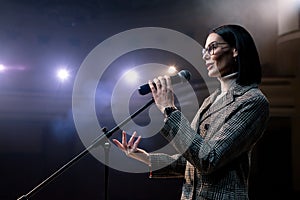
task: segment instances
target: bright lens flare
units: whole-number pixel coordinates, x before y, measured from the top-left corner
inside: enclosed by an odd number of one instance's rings
[[[127,71],[125,75],[126,79],[128,83],[136,83],[137,79],[138,79],[138,75],[136,71],[132,70],[128,71]]]
[[[2,64],[0,64],[0,72],[6,71],[5,70],[5,66]]]
[[[171,74],[175,74],[177,71],[175,67],[176,66],[170,66],[168,69],[168,73]]]
[[[69,71],[65,69],[59,69],[57,72],[57,77],[62,81],[64,81],[68,79],[70,75]]]

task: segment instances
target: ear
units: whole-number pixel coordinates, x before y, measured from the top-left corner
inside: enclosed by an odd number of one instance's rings
[[[238,55],[238,52],[236,48],[233,48],[233,56],[235,59]]]

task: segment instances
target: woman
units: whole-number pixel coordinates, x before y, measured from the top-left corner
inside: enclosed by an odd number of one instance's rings
[[[122,143],[114,139],[117,146],[129,156],[148,164],[153,169],[158,169],[152,172],[152,177],[164,177],[173,176],[184,177],[184,182],[181,199],[248,199],[248,182],[251,151],[258,140],[262,135],[267,123],[269,112],[269,103],[258,87],[261,80],[261,68],[257,51],[252,37],[243,27],[236,25],[224,25],[213,30],[208,34],[202,56],[205,61],[209,76],[217,78],[221,87],[205,99],[191,124],[175,106],[171,83],[169,76],[154,78],[155,88],[151,80],[149,83],[156,105],[165,116],[165,123],[160,132],[166,139],[170,141],[179,154],[171,156],[164,154],[151,154],[137,147],[142,137],[135,139],[136,133],[126,142],[126,132],[123,132]],[[168,163],[166,167],[159,169],[159,166]]]

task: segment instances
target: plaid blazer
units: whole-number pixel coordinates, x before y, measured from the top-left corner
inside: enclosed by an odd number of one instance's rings
[[[175,147],[178,154],[171,156],[164,154],[150,154],[152,173],[152,178],[165,177],[184,177],[184,181],[181,199],[189,200],[196,199],[211,199],[215,200],[220,199],[248,199],[248,179],[250,167],[250,162],[251,150],[263,133],[267,123],[269,115],[269,102],[259,89],[257,85],[243,86],[237,84],[229,90],[227,94],[214,103],[213,102],[220,93],[219,88],[205,100],[202,105],[191,124],[182,114],[179,110],[171,113],[160,133]]]

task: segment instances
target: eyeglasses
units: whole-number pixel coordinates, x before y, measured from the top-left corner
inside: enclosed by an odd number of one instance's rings
[[[202,56],[205,56],[206,53],[211,56],[211,55],[215,55],[215,51],[214,53],[215,49],[217,49],[220,45],[224,45],[229,43],[221,42],[211,42],[213,43],[209,44],[207,48],[203,48],[202,52]],[[225,48],[227,47],[222,47],[222,49]]]

